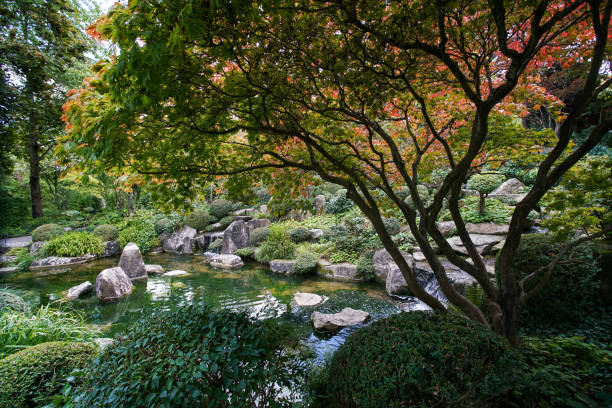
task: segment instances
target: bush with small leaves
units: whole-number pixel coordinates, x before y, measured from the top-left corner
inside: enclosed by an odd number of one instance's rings
[[[222,219],[218,222],[223,226],[221,227],[226,228],[234,221],[234,217],[232,216],[228,216],[221,218]]]
[[[155,231],[158,235],[164,233],[162,232],[166,232],[167,228],[170,223],[170,219],[165,217],[163,218],[158,219],[160,220],[155,221],[154,227]]]
[[[250,234],[250,241],[253,246],[257,246],[261,244],[266,240],[268,236],[270,231],[268,227],[259,227],[261,228],[256,228],[251,231]]]
[[[100,237],[104,241],[113,241],[117,239],[119,235],[117,228],[111,225],[107,224],[103,224],[98,226],[94,229],[93,234]]]
[[[57,224],[44,224],[32,230],[32,241],[47,241],[64,233],[63,228]]]
[[[421,184],[417,185],[417,191],[418,195],[422,202],[424,206],[428,206],[430,203],[431,198],[430,195],[428,188],[425,186]],[[413,199],[412,201],[412,196],[409,194],[404,200],[406,204],[407,204],[412,208],[414,208]]]
[[[61,392],[66,383],[66,379],[73,370],[85,368],[94,358],[97,352],[96,346],[91,343],[78,343],[59,341],[43,343],[29,347],[0,360],[0,408],[27,407],[39,407],[53,402],[53,397]]]
[[[50,240],[45,247],[46,254],[63,257],[76,257],[88,254],[101,255],[104,251],[104,245],[101,238],[90,233],[77,231],[78,232],[71,232],[57,237]]]
[[[311,273],[316,270],[318,261],[318,257],[314,254],[310,252],[301,252],[297,257],[294,265],[293,270],[295,274],[303,275]]]
[[[256,259],[260,262],[267,262],[274,259],[292,259],[295,251],[295,245],[289,238],[284,228],[275,225],[275,226],[270,227],[269,234],[267,238],[256,253]]]
[[[494,173],[489,174],[476,174],[471,177],[470,178],[467,183],[467,188],[471,190],[477,191],[479,194],[479,212],[482,216],[485,211],[485,199],[488,195],[490,193],[502,184],[505,178],[503,175]]]
[[[233,203],[227,200],[223,199],[216,199],[211,203],[210,208],[210,214],[220,219],[228,215],[232,210],[233,212],[234,207]]]
[[[11,311],[20,313],[24,313],[29,312],[30,308],[29,304],[19,296],[5,289],[0,289],[0,314],[6,311]]]
[[[246,247],[244,248],[236,249],[235,254],[244,260],[255,260],[255,248],[251,247]]]
[[[290,231],[289,234],[291,241],[295,243],[299,243],[310,240],[310,232],[307,228],[303,227],[299,227]]]
[[[342,189],[337,191],[337,193],[333,196],[331,198],[327,204],[326,211],[331,214],[340,214],[345,212],[351,209],[354,205],[353,201],[346,197],[346,189]]]
[[[185,217],[184,223],[189,226],[197,230],[197,231],[201,231],[205,229],[205,227],[209,224],[210,220],[209,214],[205,211],[200,209],[196,209]]]
[[[222,245],[222,239],[216,239],[208,246],[207,250],[210,252],[216,252],[221,249]]]
[[[371,280],[375,277],[374,273],[373,258],[374,252],[371,250],[367,250],[360,255],[356,263],[357,269],[358,274],[362,277],[367,280]]]

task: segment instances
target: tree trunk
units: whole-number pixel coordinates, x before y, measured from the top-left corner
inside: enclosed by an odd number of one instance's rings
[[[484,215],[485,209],[485,196],[483,193],[479,193],[479,213],[482,217]]]
[[[42,198],[40,182],[40,163],[38,139],[33,129],[29,133],[28,142],[29,164],[30,175],[29,179],[32,208],[32,218],[39,218],[43,216],[42,207]]]

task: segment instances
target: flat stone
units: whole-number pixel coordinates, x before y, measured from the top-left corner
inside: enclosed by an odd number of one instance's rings
[[[75,300],[81,296],[88,293],[92,292],[94,288],[92,282],[87,281],[75,286],[70,288],[67,293],[68,294],[64,297],[68,300]]]
[[[341,312],[333,314],[325,314],[316,311],[312,313],[311,318],[312,321],[316,330],[336,330],[345,327],[364,323],[370,318],[370,314],[364,311],[346,307]]]
[[[147,280],[147,274],[139,247],[134,243],[128,243],[123,250],[118,266],[123,269],[123,270],[132,281],[141,280]]]
[[[271,260],[269,263],[269,267],[272,272],[277,273],[288,275],[292,274],[294,269],[295,260]]]
[[[253,208],[244,208],[246,209],[241,209],[233,212],[232,215],[237,216],[246,216],[250,215],[255,212],[255,209]]]
[[[468,223],[465,225],[467,230],[469,234],[475,234],[498,235],[506,235],[509,230],[509,226],[506,224],[498,224],[491,222],[485,222],[476,224],[472,223]]]
[[[244,221],[245,223],[253,219],[253,216],[251,215],[235,215],[237,216],[233,216],[234,221],[239,221],[237,220]]]
[[[293,300],[297,306],[304,307],[314,306],[322,302],[323,302],[323,298],[319,295],[310,293],[303,293],[299,292],[294,295]]]
[[[181,270],[173,270],[162,274],[161,276],[164,277],[179,277],[191,275],[185,271]]]
[[[151,265],[145,265],[145,270],[148,275],[159,275],[164,273],[164,269],[162,266],[154,264],[149,264]]]
[[[32,242],[32,236],[20,236],[18,237],[0,239],[0,248],[8,249],[13,248],[29,247]]]
[[[496,235],[474,234],[470,234],[470,237],[473,243],[480,254],[486,254],[493,247],[503,239],[503,237]],[[468,255],[467,251],[464,246],[459,236],[455,236],[447,240],[455,252],[464,255]]]
[[[416,251],[412,253],[413,259],[417,262],[421,262],[426,260],[426,259],[423,253],[419,251]]]
[[[215,254],[215,256],[210,259],[210,265],[214,267],[225,269],[233,269],[242,267],[244,264],[242,260],[239,256],[230,254]]]
[[[198,232],[193,228],[183,224],[183,227],[171,233],[163,233],[161,236],[162,246],[165,252],[182,253],[186,253],[190,254],[193,253],[194,243],[194,239]]]
[[[131,293],[134,287],[130,279],[121,267],[116,267],[115,268],[105,269],[99,273],[96,279],[96,294],[99,299],[103,301],[113,301],[121,298]]]
[[[365,280],[360,274],[357,269],[356,265],[349,263],[343,263],[333,264],[329,263],[321,265],[321,263],[319,263],[318,271],[320,275],[326,278],[335,280],[340,281],[361,281]]]
[[[309,231],[311,239],[313,240],[317,240],[321,239],[324,235],[324,230],[320,229],[310,229]]]
[[[206,229],[211,232],[216,232],[221,231],[224,229],[223,224],[222,224],[219,222],[211,224]]]
[[[85,263],[96,259],[96,255],[85,255],[81,257],[57,257],[53,256],[35,260],[31,263],[30,268],[35,270],[40,269],[51,268],[59,266],[67,266]]]
[[[99,350],[103,350],[110,346],[112,346],[115,342],[116,344],[116,340],[112,338],[97,338],[92,341],[98,346]]]
[[[0,274],[6,274],[10,273],[15,272],[19,269],[18,268],[17,266],[6,266],[8,267],[4,267],[0,268]]]
[[[265,218],[260,218],[256,219],[253,219],[246,222],[246,225],[249,231],[249,233],[255,230],[253,229],[266,227],[270,225],[270,220]]]

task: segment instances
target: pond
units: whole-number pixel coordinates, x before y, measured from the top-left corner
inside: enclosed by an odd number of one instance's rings
[[[228,271],[211,268],[201,256],[161,254],[144,256],[145,263],[162,265],[166,271],[178,269],[188,272],[188,276],[171,278],[159,276],[150,276],[147,282],[136,282],[134,291],[124,299],[113,303],[101,303],[94,294],[70,303],[70,307],[84,313],[90,323],[102,326],[107,337],[115,336],[132,323],[154,310],[179,308],[191,302],[204,302],[214,307],[246,312],[257,318],[276,317],[287,320],[298,336],[312,349],[314,358],[319,361],[335,350],[356,327],[346,328],[334,334],[314,332],[309,318],[313,310],[329,313],[339,312],[344,306],[368,311],[374,320],[399,312],[400,308],[387,296],[383,285],[336,282],[314,276],[304,277],[285,277],[274,274],[259,264],[248,264],[238,270]],[[62,307],[61,299],[69,288],[88,280],[95,284],[96,275],[103,269],[118,265],[118,258],[107,258],[84,264],[61,269],[32,271],[0,276],[0,286],[7,286],[22,291],[25,297],[34,304]],[[315,308],[302,309],[291,305],[291,299],[296,292],[306,292],[319,294],[325,298],[325,302]]]

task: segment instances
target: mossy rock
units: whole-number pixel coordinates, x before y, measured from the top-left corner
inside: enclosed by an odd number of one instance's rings
[[[0,290],[0,313],[8,311],[12,311],[22,313],[26,313],[30,311],[30,307],[28,303],[19,296],[7,291]]]

